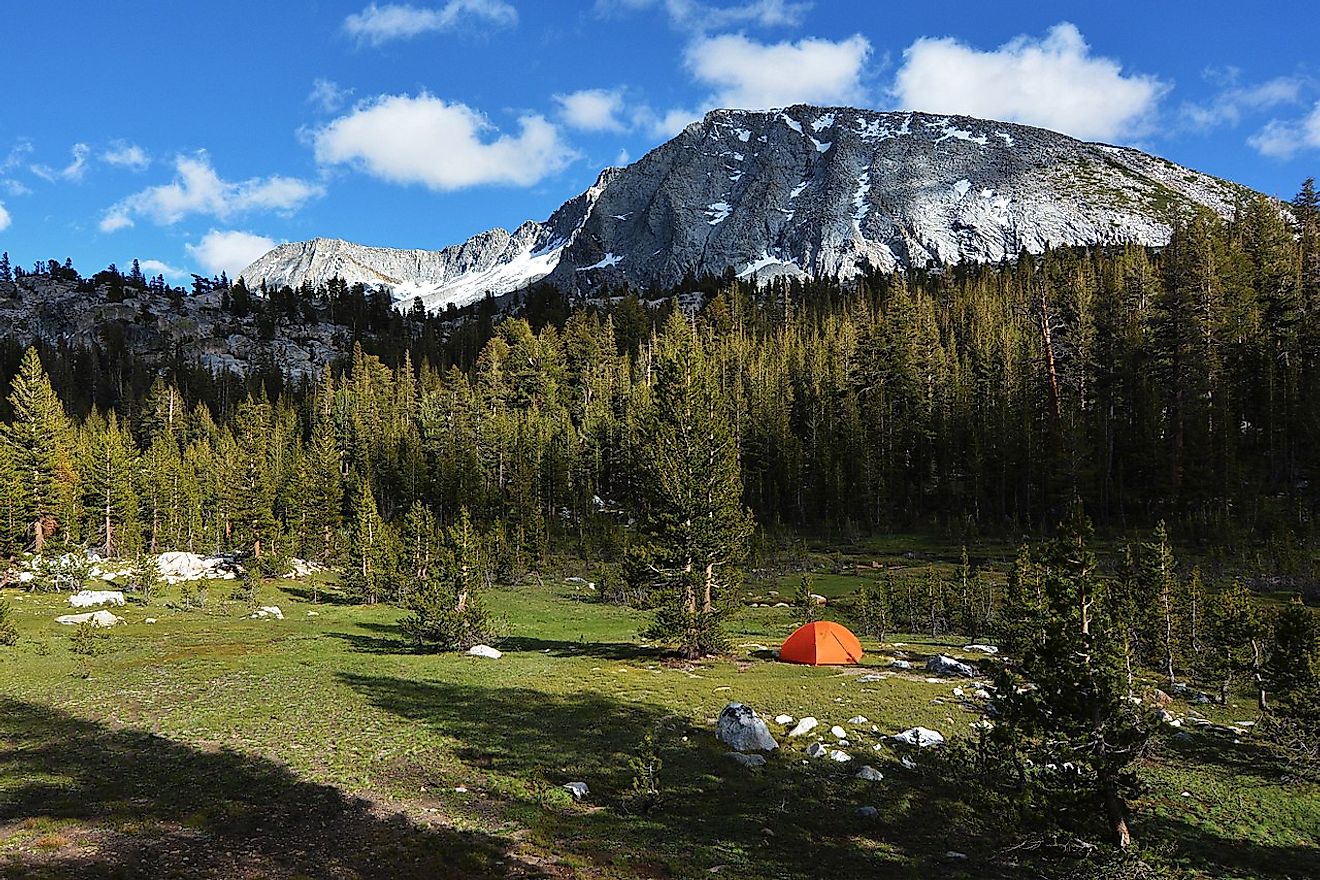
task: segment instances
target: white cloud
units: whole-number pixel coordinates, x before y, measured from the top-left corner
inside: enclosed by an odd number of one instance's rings
[[[137,145],[121,141],[114,141],[111,146],[102,152],[100,157],[102,161],[115,166],[127,168],[134,171],[143,171],[149,166],[151,161],[144,149]]]
[[[184,246],[189,254],[207,274],[216,275],[223,271],[233,278],[251,263],[275,247],[278,243],[270,238],[239,230],[220,231],[212,229],[196,244],[189,243]]]
[[[314,81],[312,89],[307,99],[311,103],[317,105],[321,110],[327,113],[336,112],[344,106],[352,95],[353,90],[341,88],[336,82],[323,78],[319,78]]]
[[[170,183],[148,188],[127,197],[109,208],[98,225],[102,232],[111,232],[134,225],[134,217],[145,217],[160,225],[171,225],[192,214],[210,215],[221,219],[256,211],[294,212],[309,200],[324,194],[324,187],[295,178],[274,176],[237,182],[224,181],[215,171],[206,152],[200,152],[191,156],[181,155],[175,158],[176,179]]]
[[[614,164],[617,167],[623,167],[629,164],[631,160],[631,156],[626,148],[621,148],[615,159]]]
[[[0,203],[0,231],[2,231],[10,226],[12,222],[12,218],[10,214],[6,209],[3,203]]]
[[[1263,127],[1260,131],[1248,138],[1248,143],[1262,154],[1277,159],[1290,159],[1301,152],[1314,149],[1320,151],[1320,102],[1317,102],[1310,112],[1305,117],[1295,120],[1285,120],[1273,119]]]
[[[938,113],[961,114],[1041,126],[1085,139],[1113,140],[1140,134],[1169,86],[1154,77],[1124,73],[1119,61],[1094,55],[1075,25],[1065,22],[1052,27],[1042,39],[1021,35],[992,51],[981,51],[951,38],[920,38],[906,50],[892,90],[901,108]]]
[[[0,185],[10,196],[19,197],[30,194],[32,190],[19,180],[11,178],[0,179]]]
[[[619,114],[623,109],[623,94],[621,89],[586,89],[567,94],[554,95],[554,100],[560,105],[560,116],[569,127],[587,131],[623,131],[626,127]]]
[[[482,114],[460,103],[449,103],[423,92],[417,96],[384,96],[358,105],[351,113],[336,119],[313,134],[316,158],[322,165],[351,164],[378,178],[398,183],[420,183],[434,190],[451,190],[484,184],[530,186],[562,168],[576,156],[560,139],[558,128],[539,115],[522,116],[518,135],[499,134]]]
[[[151,259],[139,260],[139,267],[146,276],[150,277],[160,275],[170,278],[181,279],[191,274],[183,270],[172,266],[162,261]],[[131,260],[127,262],[131,265]]]
[[[518,13],[512,5],[504,0],[451,0],[440,8],[419,7],[406,4],[369,5],[360,12],[351,14],[344,20],[343,30],[359,42],[377,46],[394,40],[407,39],[426,33],[450,31],[466,24],[480,22],[496,26],[514,26],[518,20]]]
[[[1228,75],[1229,82],[1208,102],[1203,104],[1185,103],[1180,111],[1185,124],[1194,129],[1204,131],[1224,125],[1235,126],[1240,123],[1244,114],[1263,111],[1280,105],[1297,103],[1304,83],[1299,77],[1278,77],[1253,86],[1241,86],[1236,83],[1236,71]]]
[[[48,181],[53,181],[60,179],[80,181],[84,176],[91,149],[86,143],[77,143],[70,149],[73,157],[69,165],[58,171],[43,164],[34,164],[29,167],[32,173]]]
[[[809,2],[791,2],[787,0],[755,0],[727,5],[699,2],[695,0],[597,0],[596,9],[598,13],[607,14],[660,7],[674,26],[704,32],[747,26],[764,27],[795,27],[801,24],[803,17],[813,4]]]
[[[668,139],[676,135],[693,122],[698,121],[703,117],[705,110],[697,108],[674,108],[661,112],[646,106],[639,107],[633,117],[635,124],[649,133],[652,137]],[[715,106],[712,99],[710,106]]]
[[[833,104],[865,103],[865,92],[861,80],[871,49],[869,41],[859,34],[837,42],[819,38],[806,38],[799,41],[762,44],[738,33],[695,40],[685,52],[685,65],[697,80],[716,90],[709,101],[715,106],[757,110],[800,103]]]

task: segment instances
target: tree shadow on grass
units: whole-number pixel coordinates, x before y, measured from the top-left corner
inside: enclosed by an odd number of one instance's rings
[[[1282,880],[1311,880],[1320,876],[1320,845],[1307,846],[1250,842],[1218,835],[1211,829],[1173,818],[1156,817],[1145,824],[1160,841],[1172,843],[1178,861],[1209,877],[1268,878]]]
[[[805,764],[801,753],[772,754],[767,768],[754,772],[732,761],[710,731],[651,704],[623,702],[595,692],[557,693],[524,688],[488,688],[342,673],[341,680],[385,710],[431,728],[453,741],[456,756],[490,776],[485,785],[509,792],[522,821],[569,859],[632,869],[621,876],[706,877],[708,870],[735,877],[911,877],[914,871],[940,875],[949,838],[950,794],[926,786],[914,794],[910,781],[863,782],[852,778],[857,769],[818,760]],[[632,794],[634,770],[630,763],[646,733],[654,732],[663,764],[660,773],[661,806],[641,812]],[[584,807],[549,806],[536,791],[538,786],[556,788],[570,781],[585,781],[592,791]],[[858,806],[880,804],[882,815],[871,820],[857,816]],[[978,876],[996,876],[990,868]]]
[[[485,835],[419,827],[400,815],[390,817],[333,787],[304,781],[277,763],[227,750],[202,751],[142,731],[110,728],[52,709],[10,699],[0,699],[0,838],[7,842],[0,859],[0,874],[7,878],[359,878],[363,880],[415,878],[547,877],[538,867],[513,859],[499,840]]]
[[[503,638],[499,643],[500,650],[510,652],[543,653],[558,657],[588,657],[608,660],[627,661],[660,660],[666,656],[662,649],[644,647],[634,643],[624,643],[553,640],[519,636]]]

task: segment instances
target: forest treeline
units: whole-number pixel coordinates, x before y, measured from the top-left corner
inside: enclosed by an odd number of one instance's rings
[[[1320,374],[1320,205],[1309,182],[1288,213],[1264,198],[1243,205],[1232,221],[1201,212],[1179,221],[1167,248],[1055,250],[1008,264],[868,275],[847,282],[780,280],[764,285],[714,278],[689,324],[702,350],[701,362],[729,409],[746,503],[763,529],[859,535],[881,530],[934,528],[1019,535],[1049,527],[1076,496],[1100,528],[1139,530],[1165,519],[1177,534],[1238,552],[1267,547],[1274,569],[1295,568],[1312,533],[1320,450]],[[324,560],[341,550],[359,484],[368,486],[384,522],[397,522],[418,502],[445,523],[464,509],[532,558],[555,547],[591,555],[617,552],[626,536],[622,512],[639,509],[637,452],[670,300],[653,309],[633,294],[567,311],[542,294],[540,315],[493,320],[472,356],[414,362],[406,345],[396,366],[357,347],[350,359],[299,389],[250,382],[242,396],[161,374],[142,395],[123,389],[114,406],[71,417],[43,376],[76,385],[66,351],[27,356],[13,384],[0,468],[5,511],[0,546],[12,553],[30,545],[36,520],[58,523],[51,535],[108,549],[276,550]],[[483,320],[475,311],[455,321],[469,332]]]

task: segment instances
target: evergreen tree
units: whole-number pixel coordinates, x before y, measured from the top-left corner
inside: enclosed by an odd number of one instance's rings
[[[392,535],[388,526],[380,516],[374,495],[368,482],[360,479],[355,499],[344,565],[341,571],[341,584],[348,595],[361,602],[376,604],[386,593],[395,576],[396,554]]]
[[[0,646],[13,646],[19,641],[19,633],[13,619],[11,604],[0,595]]]
[[[141,538],[136,480],[138,475],[137,452],[133,441],[112,410],[104,427],[94,433],[84,459],[84,506],[90,518],[89,538],[98,542],[103,556],[107,558],[136,554]]]
[[[47,538],[59,530],[66,539],[72,539],[78,518],[77,497],[78,476],[73,461],[74,445],[72,427],[61,402],[55,393],[34,347],[25,352],[11,387],[9,402],[14,414],[14,420],[5,426],[4,434],[21,486],[13,494],[22,507],[22,518],[33,548],[39,553]]]
[[[499,626],[486,609],[482,596],[490,575],[480,536],[464,507],[460,512],[457,522],[447,531],[444,552],[440,564],[428,569],[426,577],[405,599],[405,606],[412,614],[401,623],[402,634],[419,649],[448,651],[465,649],[497,640]]]
[[[690,660],[725,648],[722,624],[737,568],[744,558],[752,528],[751,513],[742,506],[738,451],[727,411],[702,342],[677,310],[673,311],[658,342],[654,397],[640,451],[642,505],[640,510],[645,559],[644,577],[663,598],[649,636],[667,641]]]
[[[1155,719],[1128,699],[1129,691],[1122,659],[1122,643],[1106,583],[1097,576],[1097,560],[1090,546],[1092,526],[1076,503],[1040,562],[1040,603],[1018,605],[1034,618],[1016,632],[1022,659],[1014,666],[1002,665],[997,678],[995,745],[1013,755],[1012,763],[1026,779],[1025,767],[1033,767],[1031,780],[1045,797],[1046,808],[1063,817],[1078,811],[1081,819],[1097,814],[1105,816],[1113,844],[1124,850],[1131,844],[1128,797],[1138,784],[1131,767],[1155,729]]]
[[[1256,685],[1259,705],[1263,712],[1267,706],[1263,678],[1266,628],[1252,595],[1240,580],[1234,580],[1231,586],[1216,596],[1208,611],[1207,628],[1208,647],[1207,672],[1219,681],[1220,703],[1227,704],[1232,684],[1248,675]]]

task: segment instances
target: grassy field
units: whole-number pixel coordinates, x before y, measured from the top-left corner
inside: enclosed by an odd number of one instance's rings
[[[927,771],[906,769],[883,736],[919,724],[959,736],[980,716],[952,696],[958,681],[933,681],[887,668],[896,655],[918,663],[935,650],[968,657],[958,644],[900,635],[884,647],[870,642],[862,669],[816,669],[776,663],[765,655],[794,628],[790,608],[747,608],[733,621],[734,655],[698,665],[674,662],[639,638],[644,616],[591,601],[591,590],[556,577],[543,585],[501,589],[490,600],[509,623],[501,660],[410,654],[396,639],[397,609],[311,602],[307,584],[267,584],[259,602],[282,607],[286,620],[245,620],[246,606],[217,602],[199,612],[166,607],[175,590],[152,606],[129,605],[95,657],[73,653],[69,629],[52,621],[69,610],[63,597],[7,592],[23,637],[17,648],[0,649],[0,870],[3,877],[428,878],[438,877],[753,878],[1016,877],[1003,817],[977,810],[959,789]],[[1312,877],[1320,875],[1320,788],[1282,781],[1288,771],[1264,747],[1208,730],[1165,743],[1141,769],[1147,785],[1135,831],[1164,864],[1201,877]],[[805,757],[814,737],[788,740],[772,721],[782,747],[761,771],[738,766],[713,736],[714,718],[733,699],[767,717],[815,715],[828,745],[830,724],[849,729],[849,764]],[[659,744],[661,803],[647,810],[632,795],[632,759],[649,731]],[[817,592],[837,598],[861,583],[855,575],[820,575]],[[1251,719],[1251,704],[1194,707],[1218,722]],[[853,778],[863,762],[885,773],[878,783]],[[578,803],[561,786],[586,781],[591,794]],[[879,808],[877,819],[856,814],[864,804]]]

